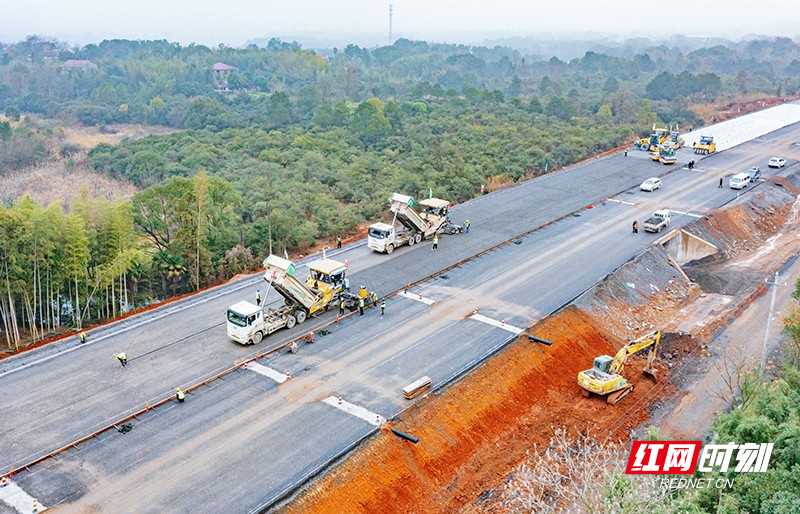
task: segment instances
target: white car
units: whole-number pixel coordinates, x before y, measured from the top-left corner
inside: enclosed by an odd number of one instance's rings
[[[646,180],[640,185],[640,189],[644,191],[649,191],[651,192],[657,189],[661,189],[662,184],[661,179],[653,177]]]
[[[774,168],[781,168],[785,166],[786,165],[786,161],[784,158],[774,157],[769,160],[768,165],[769,167]]]

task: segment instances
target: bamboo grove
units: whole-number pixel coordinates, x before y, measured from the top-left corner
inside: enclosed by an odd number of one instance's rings
[[[134,198],[133,202],[111,201],[104,198],[89,199],[85,194],[66,211],[59,202],[42,207],[26,196],[9,207],[0,207],[0,316],[5,346],[15,350],[28,341],[36,342],[51,333],[78,329],[92,322],[114,317],[186,289],[194,289],[254,266],[254,260],[249,252],[236,247],[231,205],[237,200],[229,185],[202,172],[191,179],[176,177]],[[221,245],[225,247],[220,268],[212,268],[216,258],[208,251]]]

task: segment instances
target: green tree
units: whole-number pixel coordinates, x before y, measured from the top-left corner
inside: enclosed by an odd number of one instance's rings
[[[9,122],[5,121],[0,122],[0,140],[6,141],[10,139],[13,134],[13,130]]]
[[[607,104],[602,104],[599,108],[596,114],[598,121],[604,124],[611,124],[612,120],[612,112],[610,106]]]
[[[389,134],[391,127],[389,122],[384,115],[383,103],[376,98],[371,98],[359,104],[354,112],[350,124],[350,130],[363,142],[368,145],[373,145],[379,142]]]
[[[619,89],[619,81],[614,77],[609,77],[605,82],[603,86],[603,91],[606,93],[616,93]]]
[[[188,101],[183,117],[183,127],[190,129],[199,129],[209,127],[216,129],[222,128],[228,125],[223,114],[224,110],[220,102],[216,98],[196,97]]]

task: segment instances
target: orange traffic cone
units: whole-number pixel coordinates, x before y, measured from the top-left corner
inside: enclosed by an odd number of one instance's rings
[[[504,326],[505,326],[505,320],[503,320],[505,319],[501,320],[501,325]]]
[[[349,268],[348,260],[346,258],[345,263],[345,267],[346,269]]]
[[[37,513],[39,508],[37,499],[33,499],[33,504],[32,511],[33,513]]]
[[[343,404],[343,398],[341,394],[338,398],[338,404],[341,405]]]
[[[287,380],[291,379],[291,375],[289,371],[290,370],[286,370],[286,380]]]
[[[247,362],[244,362],[243,364],[243,368],[246,369],[247,369]]]
[[[7,480],[5,476],[3,476],[1,480],[0,478],[0,487],[5,487],[7,484]],[[341,400],[340,398],[340,402],[341,404]]]

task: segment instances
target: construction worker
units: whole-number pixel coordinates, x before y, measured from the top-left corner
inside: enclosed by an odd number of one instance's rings
[[[362,317],[364,315],[364,311],[365,301],[363,297],[361,298],[359,298],[358,305],[359,313]]]
[[[86,342],[87,337],[84,330],[80,334],[80,343],[83,344]]]
[[[344,315],[345,307],[345,301],[344,296],[340,296],[339,299],[339,316],[343,316]]]
[[[723,188],[723,178],[721,177],[720,176],[718,188]]]
[[[127,356],[125,352],[121,352],[115,356],[115,359],[119,361],[122,367],[125,367],[127,363]]]
[[[469,232],[470,225],[470,221],[467,219],[465,222],[465,233],[468,234]]]
[[[183,403],[185,400],[185,395],[183,391],[179,388],[176,388],[176,398],[179,403]]]
[[[340,237],[338,236],[337,235],[336,241],[337,245],[337,249],[341,249],[342,247],[342,241]]]
[[[255,295],[256,302],[257,306],[260,306],[261,302],[261,300],[260,289],[257,289]]]
[[[305,342],[308,344],[314,343],[316,340],[316,336],[314,331],[310,331],[305,337]]]
[[[432,250],[437,250],[438,248],[438,233],[436,233],[434,234]]]
[[[638,221],[636,220],[634,220],[632,226],[632,230],[634,234],[638,234]]]
[[[377,296],[375,292],[371,290],[370,294],[370,298],[369,302],[374,306],[377,306]]]
[[[382,319],[385,314],[386,302],[384,297],[383,299],[382,297],[380,306],[381,310],[381,317]]]
[[[626,148],[624,151],[624,157],[627,157],[628,151]]]

